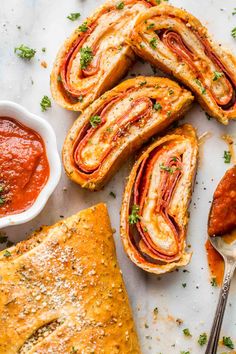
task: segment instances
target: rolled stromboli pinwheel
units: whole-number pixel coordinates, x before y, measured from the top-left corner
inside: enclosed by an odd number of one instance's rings
[[[131,44],[136,53],[156,66],[164,71],[172,74],[181,82],[188,86],[196,95],[200,103],[209,115],[214,117],[224,124],[228,124],[228,120],[236,118],[236,59],[233,55],[218,44],[214,43],[209,35],[207,30],[195,17],[183,10],[168,5],[162,4],[162,5],[151,8],[144,12],[137,18],[135,26],[131,36]]]
[[[74,181],[84,187],[93,190],[97,190],[101,188],[115,172],[127,157],[137,149],[152,136],[165,128],[175,120],[182,116],[188,109],[193,101],[193,97],[191,93],[174,82],[166,78],[144,77],[138,77],[123,82],[112,90],[107,92],[86,109],[82,115],[75,121],[66,138],[63,149],[63,162],[67,175]]]
[[[130,36],[136,17],[150,7],[156,4],[156,0],[130,0],[118,1],[110,0],[96,10],[94,14],[75,30],[73,34],[65,41],[56,58],[51,75],[51,88],[52,94],[57,103],[69,110],[81,111],[104,92],[115,84],[126,72],[134,59],[134,54],[130,46],[126,43],[126,38]]]
[[[157,274],[165,273],[173,270],[178,267],[187,265],[190,260],[191,254],[185,252],[186,242],[185,243],[188,220],[188,206],[190,201],[197,162],[198,148],[198,143],[195,131],[191,125],[183,125],[183,126],[171,132],[150,145],[141,155],[135,164],[130,175],[125,189],[121,211],[121,235],[125,251],[133,262],[138,266],[146,271]]]

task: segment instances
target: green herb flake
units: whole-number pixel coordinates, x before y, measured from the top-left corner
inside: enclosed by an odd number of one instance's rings
[[[190,351],[181,351],[180,354],[190,354]]]
[[[78,349],[77,349],[73,346],[70,352],[70,354],[74,354],[78,353]]]
[[[192,337],[192,335],[189,330],[190,329],[187,328],[183,329],[183,334],[187,337]]]
[[[224,76],[224,73],[216,71],[214,71],[213,81],[216,81],[223,76]]]
[[[160,103],[156,102],[153,106],[153,108],[157,111],[163,110],[162,109],[162,107]]]
[[[116,194],[112,191],[108,194],[115,199],[116,199]]]
[[[157,47],[157,43],[158,41],[156,37],[154,37],[150,40],[149,44],[150,42],[150,46],[154,49],[158,48]]]
[[[86,21],[81,25],[79,26],[79,30],[82,32],[86,32],[88,30],[87,21]]]
[[[50,107],[51,109],[51,101],[49,97],[45,95],[45,97],[44,95],[40,103],[41,108],[42,112],[44,112],[48,110]]]
[[[206,93],[206,89],[203,87],[201,82],[199,82],[201,81],[197,79],[193,80],[195,81],[197,85],[201,88],[201,93],[204,94]]]
[[[224,163],[230,163],[231,161],[231,155],[230,151],[224,151],[224,157],[223,155],[224,161]]]
[[[154,28],[155,24],[156,23],[152,23],[147,26],[147,30]]]
[[[186,288],[187,284],[186,283],[182,283],[182,287],[185,288]]]
[[[90,47],[86,46],[86,47],[80,49],[80,66],[82,70],[86,69],[87,67],[91,62],[94,56],[93,53],[92,49]]]
[[[223,337],[223,345],[231,349],[234,349],[234,344],[230,337]]]
[[[164,171],[168,172],[172,174],[173,173],[173,169],[171,167],[167,166],[166,167],[163,163],[161,164],[160,165],[160,169]]]
[[[11,257],[11,253],[7,250],[5,250],[4,255],[3,253],[4,257],[8,258]]]
[[[120,3],[116,5],[116,7],[119,11],[120,10],[124,9],[124,5],[125,6],[124,2],[120,2]]]
[[[153,311],[154,315],[157,316],[159,312],[158,307],[155,307]]]
[[[214,276],[211,280],[211,283],[212,287],[217,287],[217,281],[215,277]]]
[[[72,13],[66,17],[68,18],[68,19],[72,21],[74,21],[80,18],[81,14],[79,13]]]
[[[207,342],[207,334],[205,333],[201,333],[203,334],[200,334],[198,341],[198,343],[200,346],[204,346]]]
[[[140,82],[139,84],[141,87],[146,85],[147,83],[146,79],[145,81]]]
[[[135,203],[132,207],[131,214],[129,216],[129,223],[132,224],[136,224],[140,219],[140,217],[138,213],[140,209],[141,208],[137,205]]]
[[[236,8],[234,8],[232,14],[232,15],[236,15]]]
[[[46,47],[43,47],[42,49],[42,53],[43,51],[45,54],[46,50]]]
[[[232,29],[231,34],[233,38],[236,38],[236,27]]]
[[[96,128],[101,122],[102,121],[100,116],[96,115],[94,117],[93,115],[90,119],[90,123],[92,127],[92,128]]]
[[[80,102],[83,102],[83,95],[80,95],[78,98],[79,103]]]
[[[6,202],[5,201],[3,197],[0,197],[0,205],[2,205]]]
[[[15,48],[14,51],[17,55],[19,57],[26,60],[29,60],[33,58],[36,52],[36,50],[34,49],[32,49],[22,44],[23,45],[19,45],[21,46]]]

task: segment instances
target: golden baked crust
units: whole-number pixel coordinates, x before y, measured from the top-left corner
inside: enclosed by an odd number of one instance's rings
[[[83,27],[79,26],[69,38],[65,42],[59,51],[56,58],[51,75],[51,90],[53,97],[59,105],[67,109],[77,111],[81,111],[104,92],[112,87],[126,72],[134,59],[134,54],[130,47],[125,40],[129,36],[136,18],[139,13],[156,4],[155,0],[130,0],[118,1],[110,0],[100,7],[84,22]],[[81,63],[81,49],[85,51],[85,57],[89,60]]]
[[[137,149],[152,136],[165,128],[175,120],[182,116],[189,108],[193,100],[192,94],[174,82],[166,78],[150,77],[138,77],[123,82],[112,90],[107,92],[86,109],[82,115],[75,121],[66,138],[63,149],[63,162],[68,177],[83,187],[93,190],[97,190],[101,188],[116,171],[127,157]]]
[[[107,210],[105,204],[100,204],[81,212],[50,227],[44,227],[39,231],[34,233],[30,239],[0,253],[0,272],[1,276],[0,289],[0,354],[7,354],[21,353],[36,354],[55,353],[59,354],[80,353],[103,353],[107,354],[116,353],[141,353],[136,334],[127,295],[117,262],[111,228]]]
[[[158,140],[149,146],[140,156],[134,166],[131,172],[125,189],[121,211],[121,236],[125,250],[131,260],[138,266],[146,271],[157,274],[162,274],[173,270],[178,267],[187,265],[191,258],[191,254],[185,252],[186,242],[185,244],[188,220],[188,207],[191,197],[192,187],[196,169],[198,149],[198,143],[195,131],[192,126],[186,124]]]
[[[217,119],[224,124],[228,124],[228,120],[236,118],[236,57],[231,53],[213,41],[207,30],[195,17],[183,10],[166,4],[161,5],[149,9],[138,17],[136,21],[135,27],[131,35],[131,44],[136,53],[162,70],[172,74],[181,82],[188,86],[196,95],[199,102],[209,115]]]

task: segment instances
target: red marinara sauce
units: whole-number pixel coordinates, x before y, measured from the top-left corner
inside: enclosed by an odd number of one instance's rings
[[[45,147],[44,142],[40,135],[33,130],[23,125],[13,118],[4,117],[0,117],[0,217],[20,213],[28,209],[34,203],[49,177],[50,170]]]
[[[218,236],[222,236],[226,242],[230,242],[235,238],[235,234],[234,229],[236,229],[236,166],[227,171],[217,187],[213,197],[213,201],[211,209],[209,218],[208,233],[210,237]],[[207,241],[206,246],[208,261],[209,266],[213,277],[215,277],[218,284],[222,282],[224,271],[224,263],[222,258],[219,253],[215,250],[209,241]]]
[[[217,236],[224,235],[232,231],[236,226],[236,166],[227,171],[217,187],[213,197],[213,201],[209,219],[208,232],[209,236]]]

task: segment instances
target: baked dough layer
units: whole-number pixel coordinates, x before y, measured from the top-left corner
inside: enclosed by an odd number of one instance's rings
[[[107,210],[105,204],[100,204],[81,212],[50,227],[44,227],[34,233],[30,239],[22,242],[11,248],[0,253],[0,354],[24,353],[35,354],[55,353],[59,354],[80,353],[122,353],[137,354],[141,353],[126,292],[116,257],[111,227]]]
[[[130,40],[132,47],[137,54],[165,72],[170,73],[192,90],[196,96],[199,102],[209,115],[217,119],[224,124],[228,124],[229,120],[236,118],[236,57],[231,53],[218,44],[213,41],[205,27],[193,16],[184,10],[165,4],[159,6],[153,7],[142,13],[137,19]]]
[[[68,177],[83,187],[93,190],[97,190],[101,188],[115,172],[125,160],[128,157],[153,135],[159,132],[168,126],[175,120],[182,116],[189,108],[194,98],[191,93],[174,82],[166,78],[150,77],[138,77],[123,82],[112,90],[107,92],[86,109],[82,115],[75,121],[66,138],[63,149],[63,162]]]
[[[131,260],[138,266],[146,271],[157,274],[162,274],[173,270],[178,267],[187,265],[191,258],[191,253],[186,253],[186,238],[187,226],[189,217],[188,212],[188,207],[191,197],[193,182],[197,165],[198,143],[194,128],[190,125],[186,124],[154,142],[143,152],[137,160],[130,174],[124,193],[121,211],[121,236],[125,250]]]
[[[110,0],[100,7],[81,25],[77,28],[74,32],[65,42],[59,51],[56,58],[51,75],[51,90],[53,97],[58,104],[67,109],[77,111],[81,111],[104,92],[112,87],[126,72],[134,60],[134,54],[130,46],[126,41],[130,34],[137,16],[150,7],[156,4],[155,0],[130,0],[118,1]]]

